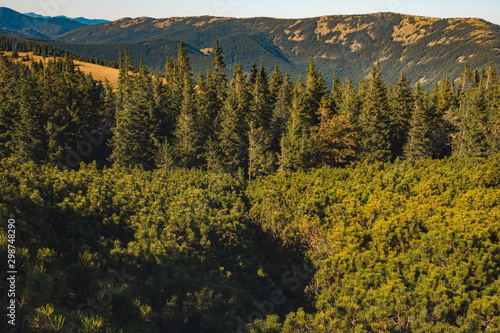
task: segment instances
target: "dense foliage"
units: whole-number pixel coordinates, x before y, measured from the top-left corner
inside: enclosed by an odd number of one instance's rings
[[[146,171],[115,168],[100,170],[90,165],[70,172],[10,159],[3,159],[0,177],[1,190],[0,219],[15,217],[18,264],[20,268],[16,298],[28,332],[57,332],[53,325],[64,318],[63,328],[77,328],[87,332],[244,332],[246,327],[253,332],[442,332],[476,332],[497,330],[500,316],[499,187],[500,164],[498,155],[490,158],[458,158],[377,164],[349,169],[324,168],[308,172],[282,172],[249,183],[226,174],[182,169]],[[7,254],[7,231],[1,230],[1,257]],[[2,286],[2,308],[7,305]],[[2,268],[2,280],[7,270]]]
[[[427,157],[442,158],[448,156],[488,156],[500,150],[500,120],[498,110],[500,103],[500,84],[494,67],[472,71],[467,64],[461,78],[455,82],[447,78],[436,84],[430,93],[417,83],[415,87],[402,74],[395,85],[383,83],[380,67],[374,65],[370,76],[355,89],[351,80],[344,84],[335,77],[330,90],[311,59],[306,77],[293,83],[287,74],[283,75],[278,67],[269,75],[263,65],[253,65],[250,75],[246,75],[241,65],[235,67],[231,80],[227,79],[221,46],[216,45],[211,68],[193,79],[187,48],[181,40],[176,60],[167,59],[165,78],[148,72],[143,62],[137,69],[127,52],[120,60],[120,77],[117,91],[88,77],[74,67],[71,58],[43,63],[13,61],[5,56],[1,56],[0,99],[0,157],[16,156],[24,160],[75,168],[82,161],[89,162],[95,160],[100,167],[111,162],[124,166],[141,166],[146,169],[184,167],[245,173],[250,179],[277,171],[305,169],[326,165],[335,166]]]
[[[311,59],[306,77],[294,81],[277,66],[271,74],[254,63],[249,76],[239,64],[228,81],[221,45],[215,44],[211,68],[194,79],[186,45],[181,41],[176,59],[167,59],[164,78],[147,72],[144,62],[137,68],[128,54],[121,57],[119,86],[115,89],[79,72],[69,57],[37,63],[16,62],[1,54],[0,60],[0,220],[15,219],[18,275],[16,296],[19,332],[83,331],[88,332],[475,332],[500,330],[499,251],[500,145],[500,87],[494,67],[473,71],[467,66],[457,83],[445,78],[430,91],[411,83],[402,75],[394,86],[383,82],[379,65],[356,89],[350,79],[344,84],[335,76],[330,89]],[[6,258],[8,239],[4,227],[0,232],[0,255]],[[0,304],[5,308],[8,301],[2,285]],[[7,279],[4,259],[0,278]]]
[[[0,35],[0,50],[4,51],[21,52],[33,52],[34,55],[45,57],[67,57],[71,59],[92,63],[109,67],[118,68],[118,62],[112,61],[102,60],[102,50],[95,55],[83,56],[78,53],[81,49],[76,48],[76,52],[70,52],[68,47],[66,47],[60,44],[62,48],[55,45],[48,44],[46,40],[36,41],[38,40],[27,40],[20,38],[5,36]]]

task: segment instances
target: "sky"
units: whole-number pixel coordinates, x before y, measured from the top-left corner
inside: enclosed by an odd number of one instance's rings
[[[81,17],[114,20],[125,17],[134,17],[145,16],[157,18],[164,18],[176,16],[198,16],[203,15],[241,17],[251,17],[262,16],[282,18],[300,18],[344,14],[360,14],[382,12],[393,12],[441,18],[478,17],[500,25],[500,0],[349,0],[305,0],[175,0],[37,0],[0,0],[0,6],[8,7],[22,13],[33,12],[43,15],[50,16],[65,15],[71,17]]]

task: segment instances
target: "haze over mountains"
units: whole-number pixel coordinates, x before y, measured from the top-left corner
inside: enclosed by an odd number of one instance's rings
[[[24,15],[32,17],[49,19],[52,18],[63,18],[78,22],[82,24],[87,25],[103,23],[109,22],[109,20],[99,19],[89,19],[82,17],[72,18],[62,15],[54,17],[47,16],[41,15],[31,12],[29,13],[23,13]]]
[[[355,82],[365,78],[373,64],[379,61],[388,81],[395,82],[400,73],[405,73],[413,82],[420,81],[426,86],[449,75],[454,80],[462,71],[466,60],[472,68],[479,68],[491,62],[500,67],[500,26],[478,19],[438,19],[390,13],[332,16],[298,19],[202,17],[181,17],[158,19],[145,17],[129,18],[98,24],[86,25],[63,18],[42,19],[29,17],[2,7],[0,11],[0,26],[2,30],[27,35],[50,38],[50,43],[88,57],[96,57],[116,62],[120,50],[128,50],[136,61],[144,60],[149,68],[162,70],[167,56],[175,57],[177,44],[181,38],[187,44],[194,71],[204,71],[212,60],[210,56],[216,39],[221,43],[229,73],[235,63],[241,62],[246,70],[250,69],[252,61],[262,62],[270,72],[277,63],[283,72],[288,71],[294,77],[305,74],[310,56],[329,83],[334,71],[343,82],[350,76]]]

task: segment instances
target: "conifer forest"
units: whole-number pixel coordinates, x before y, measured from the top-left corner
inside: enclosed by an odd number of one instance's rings
[[[0,54],[0,221],[15,226],[15,238],[7,227],[0,229],[0,256],[7,259],[15,245],[15,297],[9,298],[9,261],[1,259],[1,307],[6,310],[15,298],[16,324],[5,332],[174,332],[249,332],[253,333],[330,332],[500,332],[500,83],[494,65],[472,69],[466,61],[460,78],[444,77],[429,88],[400,75],[398,82],[386,82],[382,66],[374,63],[370,75],[359,82],[340,81],[334,73],[332,82],[326,82],[311,58],[306,76],[294,80],[277,66],[271,69],[255,62],[250,69],[238,64],[227,74],[222,47],[216,41],[211,64],[206,72],[194,73],[183,41],[179,42],[177,58],[167,58],[164,71],[149,72],[143,62],[138,67],[126,51],[120,56],[118,87],[95,80],[75,67],[72,56],[50,58],[47,62],[14,59],[15,55]],[[7,327],[9,316],[1,316],[0,327]]]

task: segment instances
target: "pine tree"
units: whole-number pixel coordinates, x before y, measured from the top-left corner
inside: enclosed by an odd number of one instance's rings
[[[428,137],[429,131],[428,123],[426,117],[428,108],[426,99],[421,85],[418,81],[415,93],[415,99],[410,121],[410,127],[404,147],[404,155],[405,159],[413,160],[415,159],[429,157],[430,155],[430,146]]]
[[[368,88],[364,101],[359,121],[359,125],[361,129],[360,138],[360,153],[359,158],[364,163],[368,163],[378,161],[388,161],[391,154],[389,119],[388,118],[389,108],[387,94],[387,89],[384,83],[380,78],[381,74],[379,65],[372,67],[371,76],[368,82]]]

